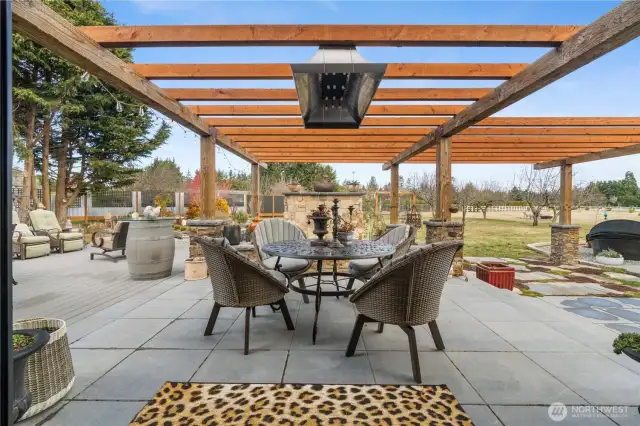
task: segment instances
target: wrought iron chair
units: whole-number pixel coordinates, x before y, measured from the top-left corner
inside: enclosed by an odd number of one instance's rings
[[[400,257],[406,254],[415,240],[417,231],[414,227],[404,224],[391,229],[377,239],[376,241],[382,242],[396,246],[396,252],[389,258],[382,259],[382,265],[384,266],[392,260]],[[379,260],[375,259],[360,259],[350,261],[348,267],[348,273],[352,275],[347,285],[347,289],[351,289],[356,279],[365,281],[372,277],[381,268]]]
[[[401,257],[390,262],[376,274],[350,297],[359,313],[346,352],[347,358],[353,355],[365,322],[375,322],[398,325],[408,336],[412,364],[413,376],[416,382],[421,383],[421,377],[414,326],[428,324],[437,349],[444,350],[444,345],[436,322],[439,312],[440,298],[455,255],[463,246],[463,241],[445,241],[416,249]],[[378,333],[383,330],[379,326]]]
[[[270,256],[262,251],[262,247],[266,244],[293,240],[306,239],[304,232],[295,224],[278,218],[262,220],[256,227],[252,235],[252,239],[257,251],[262,265],[267,269],[272,270],[276,270],[282,273],[288,278],[305,273],[312,265],[312,261],[304,259],[284,258],[279,258],[276,256]],[[297,281],[300,288],[305,289],[304,278]],[[302,295],[304,303],[309,303],[308,295],[304,294]]]
[[[220,309],[224,307],[241,307],[246,309],[245,318],[245,331],[244,352],[245,356],[249,353],[250,317],[256,306],[278,304],[282,313],[288,330],[294,330],[294,326],[289,313],[284,297],[289,291],[287,287],[287,279],[282,273],[267,270],[237,252],[229,244],[225,238],[192,237],[201,245],[208,269],[213,289],[214,306],[204,333],[205,336],[211,335]]]

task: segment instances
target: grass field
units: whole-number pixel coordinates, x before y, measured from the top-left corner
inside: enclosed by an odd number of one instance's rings
[[[527,244],[542,242],[551,242],[550,220],[541,220],[537,227],[532,226],[530,220],[524,220],[522,212],[488,212],[488,219],[483,219],[481,213],[468,213],[466,218],[464,255],[469,256],[498,257],[511,257],[515,258],[532,256],[536,253],[526,248]],[[581,242],[595,224],[604,220],[602,212],[580,210],[572,212],[572,222],[580,226]],[[633,213],[609,211],[607,219],[627,219],[640,221],[637,211]],[[424,243],[426,231],[424,225],[418,233],[417,242]],[[453,220],[462,220],[460,213],[453,216]],[[431,216],[427,213],[423,215],[425,220]],[[384,220],[388,222],[388,216]]]

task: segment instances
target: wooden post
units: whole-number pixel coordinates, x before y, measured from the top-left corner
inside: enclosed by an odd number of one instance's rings
[[[84,197],[84,207],[84,222],[87,223],[88,223],[88,194],[89,193],[85,192]]]
[[[437,183],[436,206],[436,216],[444,221],[451,221],[451,214],[449,210],[451,206],[452,200],[451,166],[452,148],[451,138],[443,138],[436,144],[436,173]]]
[[[251,196],[252,194],[251,203],[251,211],[254,217],[260,217],[260,196],[261,198],[260,189],[260,168],[259,164],[255,163],[251,165]]]
[[[398,222],[399,191],[399,164],[394,164],[391,168],[391,205],[390,224],[397,224]]]
[[[200,219],[212,219],[215,217],[216,195],[216,180],[215,157],[215,135],[205,135],[201,136],[200,155],[200,196],[201,200],[200,205]]]
[[[379,195],[377,191],[375,194],[375,215],[378,216],[379,214]]]
[[[563,225],[567,225],[571,224],[572,198],[572,165],[563,162],[561,166],[561,179],[560,190],[561,204],[559,224]]]

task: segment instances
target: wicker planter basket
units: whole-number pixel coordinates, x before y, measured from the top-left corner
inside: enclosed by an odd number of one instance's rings
[[[515,268],[509,266],[505,263],[489,262],[481,262],[476,265],[476,274],[477,278],[490,284],[495,287],[512,291],[513,289],[515,277]]]
[[[32,404],[28,411],[23,415],[22,419],[30,417],[41,412],[50,407],[63,398],[73,386],[75,378],[67,334],[66,324],[63,320],[46,318],[33,318],[19,321],[13,325],[13,330],[32,329],[43,329],[50,333],[49,342],[39,351],[29,358],[25,376],[25,385],[32,395]]]

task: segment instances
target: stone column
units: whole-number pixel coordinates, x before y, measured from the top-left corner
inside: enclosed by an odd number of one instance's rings
[[[463,240],[464,236],[464,223],[460,221],[446,221],[432,220],[423,222],[426,227],[426,243],[429,244],[443,241],[458,240]],[[453,276],[463,276],[463,252],[461,249],[456,255],[453,262]]]
[[[580,227],[577,225],[571,225],[553,224],[551,227],[551,249],[550,260],[554,265],[567,264],[576,264],[579,257],[579,233]]]

